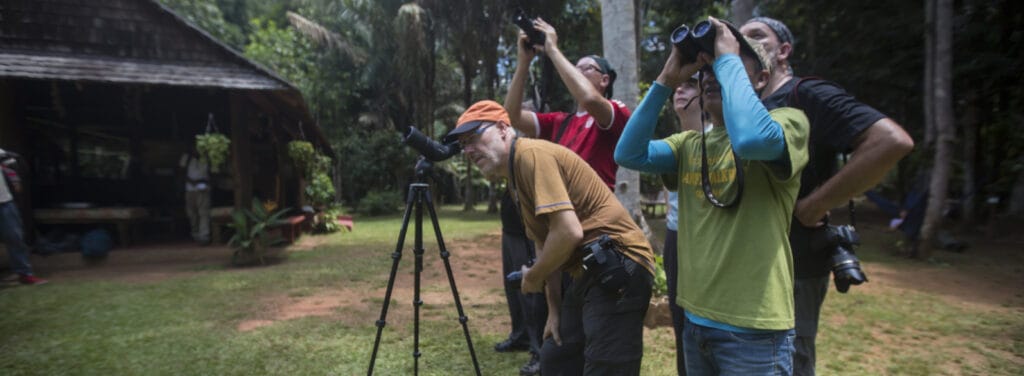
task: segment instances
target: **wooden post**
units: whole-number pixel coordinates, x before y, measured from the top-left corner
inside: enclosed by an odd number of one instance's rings
[[[252,200],[251,143],[249,128],[250,119],[244,108],[245,102],[241,93],[229,92],[229,96],[231,139],[231,153],[233,165],[233,176],[235,189],[234,194],[234,209],[249,208]]]

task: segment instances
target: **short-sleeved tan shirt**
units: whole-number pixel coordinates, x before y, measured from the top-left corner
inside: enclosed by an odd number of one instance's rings
[[[653,274],[654,256],[647,239],[622,205],[594,170],[580,157],[565,147],[544,140],[532,139],[517,139],[513,145],[513,193],[518,202],[528,237],[535,241],[542,242],[547,238],[549,225],[547,214],[564,210],[573,210],[582,224],[584,244],[606,233],[620,246],[619,250]],[[579,272],[581,258],[577,253],[561,268],[575,274]]]

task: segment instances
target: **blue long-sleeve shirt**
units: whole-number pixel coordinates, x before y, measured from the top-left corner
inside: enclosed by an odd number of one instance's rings
[[[753,89],[741,59],[735,54],[726,54],[716,59],[713,68],[721,88],[725,126],[734,150],[740,158],[750,160],[777,160],[785,155],[785,141],[781,126],[773,120]],[[661,140],[653,140],[658,114],[673,90],[655,81],[629,120],[614,152],[615,161],[621,166],[639,171],[658,173],[671,173],[677,170],[677,158],[668,144]]]

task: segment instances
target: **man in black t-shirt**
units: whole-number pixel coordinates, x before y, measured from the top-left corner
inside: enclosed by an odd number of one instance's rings
[[[773,61],[769,84],[762,93],[762,100],[768,109],[787,106],[802,109],[810,119],[811,129],[809,147],[810,159],[801,176],[801,187],[794,210],[790,236],[795,268],[795,289],[796,336],[793,364],[794,375],[814,375],[815,351],[814,345],[821,305],[827,292],[829,281],[828,249],[814,249],[811,241],[825,229],[828,210],[838,206],[876,185],[897,162],[913,149],[913,140],[897,123],[878,111],[856,100],[837,85],[820,79],[803,80],[794,76],[788,58],[792,54],[794,42],[792,34],[782,22],[766,17],[756,17],[746,22],[741,29],[743,34],[762,43]],[[852,156],[843,168],[837,170],[835,154],[852,152]]]
[[[506,279],[504,287],[511,320],[511,331],[507,339],[495,345],[495,351],[506,352],[528,350],[532,357],[520,370],[520,375],[537,375],[540,370],[540,351],[543,340],[543,330],[548,311],[544,294],[522,294],[519,288],[515,287]],[[525,229],[510,193],[506,190],[502,196],[500,212],[502,223],[502,261],[503,269],[502,276],[507,276],[512,272],[521,270],[524,265],[529,267],[536,256],[534,243],[527,238]]]

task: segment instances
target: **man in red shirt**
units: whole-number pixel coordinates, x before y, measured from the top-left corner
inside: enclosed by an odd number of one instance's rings
[[[609,188],[614,190],[617,168],[612,155],[618,140],[630,115],[630,110],[621,102],[610,99],[616,74],[607,61],[596,55],[584,56],[574,65],[563,54],[557,46],[558,38],[555,29],[539,18],[534,21],[534,27],[545,34],[545,45],[530,45],[525,33],[520,32],[518,47],[518,62],[504,105],[510,115],[512,126],[528,137],[546,139],[562,145],[579,155],[594,169]],[[575,113],[556,112],[548,113],[537,113],[522,109],[523,93],[530,64],[537,52],[542,52],[550,59],[558,74],[577,104]]]

